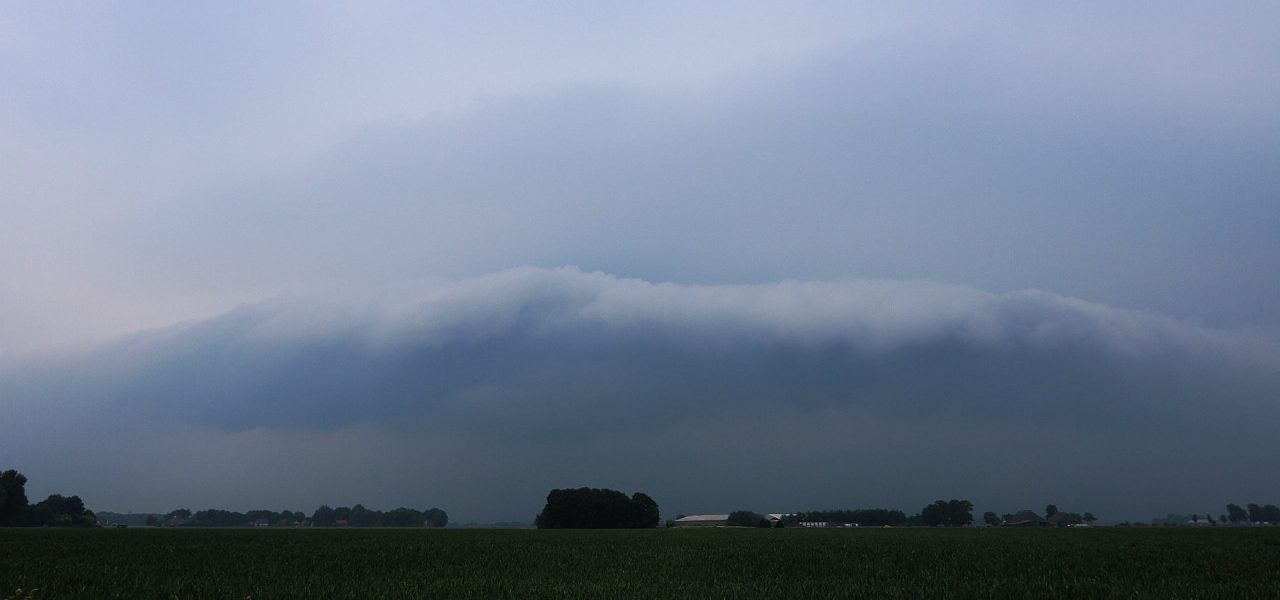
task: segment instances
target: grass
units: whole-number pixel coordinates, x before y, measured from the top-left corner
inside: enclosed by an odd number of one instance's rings
[[[765,530],[742,529],[609,531],[325,529],[158,529],[92,530],[0,530],[0,598],[288,598],[292,597],[623,598],[927,597],[942,598],[1280,598],[1280,528],[1179,528],[1060,530],[961,529]]]

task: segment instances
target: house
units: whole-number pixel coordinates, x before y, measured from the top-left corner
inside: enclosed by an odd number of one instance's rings
[[[729,514],[711,514],[707,515],[692,515],[679,518],[674,521],[670,524],[675,527],[700,526],[723,526],[727,524]]]
[[[1034,512],[1029,510],[1022,510],[1003,521],[1002,525],[1008,527],[1048,527],[1053,526],[1047,521]]]

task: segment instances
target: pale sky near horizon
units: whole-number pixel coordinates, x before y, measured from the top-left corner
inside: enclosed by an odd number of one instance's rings
[[[51,3],[7,6],[0,19],[0,399],[28,428],[0,445],[0,467],[25,471],[36,493],[80,493],[92,509],[165,511],[180,505],[313,510],[311,503],[432,506],[469,520],[529,520],[549,487],[600,485],[650,492],[667,513],[889,506],[913,511],[939,497],[972,497],[980,512],[1058,506],[1136,519],[1164,512],[1220,512],[1225,502],[1280,502],[1280,484],[1258,477],[1245,458],[1276,453],[1280,409],[1280,119],[1280,6],[1265,2],[1076,3],[1055,7],[1008,3],[807,2],[607,3]]]

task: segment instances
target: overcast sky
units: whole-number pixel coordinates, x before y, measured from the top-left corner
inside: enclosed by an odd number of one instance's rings
[[[7,7],[0,20],[0,401],[22,432],[0,438],[0,466],[26,472],[31,495],[77,493],[98,510],[166,511],[179,506],[313,510],[318,503],[445,508],[456,520],[531,520],[551,487],[604,486],[652,494],[666,514],[886,506],[913,511],[936,498],[971,498],[980,512],[1058,506],[1121,520],[1172,512],[1220,513],[1226,502],[1280,502],[1280,483],[1257,462],[1280,450],[1280,79],[1280,7],[1273,2],[1079,2],[1056,8],[1013,3],[646,3],[633,9],[593,3],[114,3],[108,6],[50,2]]]

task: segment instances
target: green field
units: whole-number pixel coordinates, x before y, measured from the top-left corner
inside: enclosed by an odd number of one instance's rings
[[[14,597],[18,588],[35,598],[513,597],[768,598],[779,597],[1019,597],[1280,598],[1280,528],[1098,528],[1086,530],[914,529],[806,530],[433,530],[111,529],[96,530],[0,529],[0,598]]]

